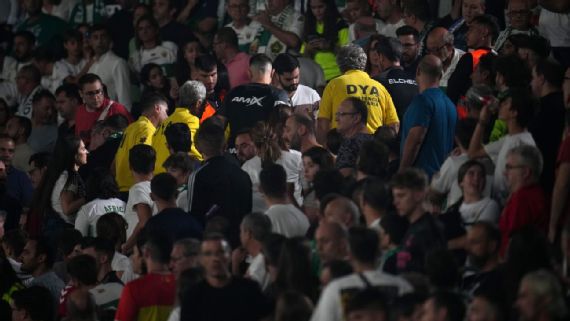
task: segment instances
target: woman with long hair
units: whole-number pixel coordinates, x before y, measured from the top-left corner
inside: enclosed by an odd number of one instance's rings
[[[168,104],[169,114],[173,113],[175,106],[175,102],[171,95],[171,85],[163,70],[160,65],[153,63],[148,63],[143,66],[140,73],[140,81],[143,88],[141,98],[149,94],[159,94],[166,98]]]
[[[190,38],[181,44],[178,50],[176,65],[175,75],[177,83],[180,86],[190,79],[191,72],[194,68],[195,59],[199,56],[206,53],[205,49],[197,38]]]
[[[319,203],[314,191],[313,182],[318,171],[325,170],[334,169],[334,160],[332,154],[323,147],[316,146],[309,149],[302,154],[304,181],[305,185],[303,188],[303,209],[312,225],[317,223],[319,215]]]
[[[78,172],[79,167],[87,163],[87,156],[88,152],[82,140],[78,137],[70,135],[57,141],[51,162],[35,193],[32,201],[31,214],[27,222],[27,229],[29,234],[34,237],[43,234],[49,237],[55,237],[56,233],[67,225],[73,225],[77,211],[85,202],[85,187],[83,181]]]
[[[307,10],[304,27],[303,40],[304,41],[301,52],[319,64],[323,70],[327,81],[341,74],[340,70],[336,62],[336,48],[346,45],[349,41],[349,36],[348,27],[342,18],[337,8],[335,0],[309,0],[308,5],[311,10]]]
[[[267,123],[263,122],[258,122],[252,129],[250,134],[254,144],[257,149],[257,156],[245,162],[242,166],[242,170],[249,174],[252,184],[252,192],[253,204],[252,211],[257,211],[264,212],[267,208],[264,199],[258,189],[259,185],[259,175],[263,167],[267,164],[271,164],[276,163],[284,167],[287,174],[287,183],[293,186],[290,190],[291,201],[298,204],[302,204],[301,185],[301,176],[302,162],[301,155],[298,151],[290,150],[285,150],[280,147],[278,136],[275,129]]]

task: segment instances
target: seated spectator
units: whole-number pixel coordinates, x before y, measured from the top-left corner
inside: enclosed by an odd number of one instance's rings
[[[20,204],[18,206],[29,207],[33,192],[31,182],[28,176],[22,171],[15,168],[12,164],[13,158],[14,158],[15,148],[14,140],[10,137],[4,134],[0,134],[0,160],[3,164],[3,178],[5,186],[4,192],[11,198],[15,200]]]
[[[165,173],[161,173],[153,177],[150,184],[151,190],[150,197],[156,205],[157,213],[148,219],[143,232],[149,237],[159,237],[167,239],[173,242],[179,239],[186,238],[202,239],[202,227],[196,219],[183,210],[176,206],[177,186],[176,179],[169,174]]]
[[[469,29],[475,17],[485,14],[486,10],[485,1],[475,0],[466,0],[461,3],[460,16],[455,18],[453,12],[451,14],[447,15],[441,19],[440,24],[445,28],[450,30],[451,34],[455,39],[453,43],[455,47],[466,52],[468,48],[467,41]]]
[[[69,227],[64,229],[60,232],[56,241],[57,250],[57,254],[60,259],[54,263],[53,270],[58,277],[67,285],[70,281],[70,277],[67,268],[67,264],[69,260],[78,255],[82,253],[81,249],[81,245],[83,237],[80,232],[71,227]]]
[[[13,315],[12,318],[16,315],[17,320],[21,320],[17,317],[21,317],[23,320],[38,321],[50,321],[54,319],[56,314],[55,306],[50,302],[52,299],[50,291],[46,287],[36,285],[28,288],[17,291],[12,294]]]
[[[250,3],[246,0],[228,0],[226,3],[226,9],[227,15],[231,18],[231,22],[226,25],[234,30],[238,38],[239,51],[247,53],[256,53],[257,49],[256,46],[252,47],[251,46],[262,31],[262,27],[260,23],[251,19],[249,15],[255,13],[255,11],[250,11]]]
[[[28,141],[31,149],[35,152],[52,152],[58,138],[57,117],[57,112],[55,106],[55,98],[52,93],[46,90],[41,90],[36,93],[32,101],[32,114],[31,118],[32,124],[32,129]]]
[[[404,25],[396,30],[396,34],[398,39],[403,47],[401,63],[404,71],[408,73],[409,77],[415,77],[417,67],[419,63],[420,57],[420,49],[422,46],[419,33],[416,29],[408,25]]]
[[[440,248],[445,248],[445,242],[443,232],[437,224],[434,217],[424,211],[423,206],[423,202],[426,194],[427,180],[425,173],[417,169],[406,169],[395,175],[392,179],[391,183],[394,202],[394,205],[399,215],[404,217],[408,220],[410,224],[402,242],[403,246],[397,257],[398,272],[409,271],[424,272],[425,258],[429,250]]]
[[[159,26],[160,38],[164,41],[172,42],[178,46],[179,46],[187,39],[194,38],[191,29],[187,26],[175,20],[180,10],[180,4],[176,1],[166,0],[152,2],[152,13]]]
[[[55,84],[57,86],[64,84],[76,84],[78,79],[86,73],[91,65],[92,61],[88,61],[88,57],[84,57],[84,45],[88,45],[87,40],[84,41],[83,36],[78,30],[71,29],[63,33],[63,46],[65,50],[65,57],[55,62],[53,69],[54,77],[57,80]],[[77,103],[81,103],[81,99],[80,101]]]
[[[337,130],[343,137],[343,141],[339,149],[335,163],[335,167],[346,177],[354,176],[356,168],[358,153],[364,142],[373,140],[372,135],[367,131],[366,124],[368,117],[368,108],[364,102],[357,98],[348,98],[340,104],[336,113]]]
[[[174,100],[171,96],[171,87],[170,82],[165,73],[160,65],[151,62],[144,65],[141,67],[139,79],[143,88],[141,96],[145,96],[151,94],[159,94],[166,98],[168,105],[168,114],[171,114],[174,110],[175,107]],[[134,112],[135,111],[133,108],[133,116],[137,117]]]
[[[85,203],[78,211],[75,223],[75,228],[85,236],[90,236],[97,237],[96,228],[97,220],[103,215],[113,212],[124,216],[126,203],[119,199],[119,189],[113,177],[108,170],[100,168],[94,171],[86,183],[85,191],[86,190]]]
[[[117,311],[115,316],[115,320],[122,321],[136,320],[138,318],[152,318],[158,321],[166,321],[175,303],[176,284],[174,275],[169,272],[168,265],[170,258],[170,253],[172,244],[169,240],[162,238],[149,238],[143,246],[142,258],[147,268],[148,273],[141,277],[126,284],[121,294]]]
[[[17,82],[17,101],[18,107],[15,115],[23,116],[32,119],[32,102],[35,94],[43,89],[41,86],[41,75],[39,70],[33,65],[26,65],[18,70],[16,78],[20,81]]]
[[[521,37],[518,44],[518,48],[517,52],[518,56],[526,62],[531,71],[534,68],[538,61],[548,59],[551,49],[550,45],[547,39],[543,37],[539,36],[532,36],[521,35]]]
[[[20,31],[27,30],[33,32],[36,36],[36,42],[38,46],[48,45],[56,41],[57,37],[65,31],[68,27],[67,23],[63,20],[57,17],[42,12],[42,0],[32,0],[23,7],[28,17],[17,26],[16,31]]]
[[[59,300],[58,317],[65,318],[68,314],[68,304],[70,296],[73,292],[80,291],[88,291],[95,287],[97,283],[97,263],[95,258],[86,254],[82,254],[71,258],[66,265],[71,280],[62,292]]]
[[[177,86],[183,85],[186,81],[191,80],[191,73],[195,68],[195,60],[198,56],[206,53],[206,49],[202,45],[199,40],[193,37],[183,41],[179,46],[178,51],[176,64],[177,68],[175,71],[176,85],[174,92],[176,92]],[[177,98],[175,94],[173,94],[173,98]]]
[[[531,20],[532,16],[530,4],[528,2],[519,0],[509,0],[507,3],[507,12],[506,14],[509,18],[509,26],[505,29],[501,31],[495,43],[493,48],[496,52],[500,52],[508,37],[515,34],[523,34],[531,36],[538,36],[538,31],[532,24]]]
[[[259,175],[259,189],[263,196],[268,207],[264,214],[269,217],[271,224],[273,233],[281,234],[289,238],[296,237],[304,237],[309,229],[309,222],[305,214],[292,204],[288,198],[287,187],[287,174],[281,165],[274,164],[264,166]]]
[[[124,105],[108,98],[105,94],[104,90],[115,83],[104,83],[97,74],[89,73],[81,77],[78,82],[80,88],[80,92],[84,102],[77,111],[75,125],[75,134],[85,140],[89,146],[90,137],[90,133],[93,126],[98,120],[104,120],[116,114],[123,114],[129,121],[132,121],[131,117]],[[119,81],[119,79],[114,80]]]
[[[499,255],[501,236],[499,229],[491,223],[482,221],[474,224],[468,231],[466,236],[465,249],[468,255],[462,283],[462,290],[469,295],[475,294],[477,290],[483,290],[501,294],[503,293],[501,289],[503,285],[502,279],[506,271],[500,266]]]
[[[343,316],[347,311],[346,301],[341,300],[341,295],[350,301],[350,298],[354,297],[359,290],[367,288],[375,288],[384,293],[385,293],[387,300],[392,300],[401,295],[412,291],[413,289],[409,283],[400,277],[390,275],[375,269],[376,260],[379,253],[378,246],[379,242],[377,234],[375,231],[361,227],[351,228],[349,232],[349,239],[351,255],[351,263],[355,273],[345,277],[332,281],[323,291],[314,312],[311,320],[315,321],[322,320],[343,320]]]
[[[32,64],[33,52],[36,46],[36,36],[30,31],[25,30],[23,31],[16,31],[13,35],[13,51],[11,56],[5,54],[2,71],[2,79],[15,83],[17,74],[21,68],[21,67]],[[8,98],[7,102],[12,105]]]
[[[472,299],[468,307],[466,315],[466,319],[470,321],[474,320],[489,321],[499,321],[504,319],[505,311],[504,303],[504,299],[493,293],[489,293],[485,291],[479,291],[474,294]]]
[[[382,254],[379,267],[383,271],[394,275],[397,274],[397,260],[398,254],[403,246],[402,241],[408,229],[409,223],[406,219],[396,214],[391,213],[384,216],[380,222],[379,230],[380,248]]]
[[[21,264],[20,257],[27,240],[25,234],[22,230],[16,229],[12,229],[14,230],[6,231],[0,241],[4,255],[4,258],[10,265],[17,278],[22,282],[24,282],[32,277],[26,274],[21,271]]]
[[[106,315],[114,314],[118,306],[120,297],[123,287],[123,282],[119,279],[118,272],[113,269],[112,261],[114,261],[115,251],[114,244],[109,240],[101,238],[96,238],[94,242],[97,273],[97,282],[96,286],[88,290],[93,297],[96,306],[101,310],[101,314]]]
[[[193,319],[202,320],[227,320],[237,317],[246,320],[257,320],[267,315],[269,311],[265,298],[262,294],[258,285],[253,281],[232,276],[229,270],[230,256],[230,247],[221,235],[214,234],[205,237],[200,247],[200,264],[204,270],[204,279],[188,289],[183,297],[181,304],[181,320]],[[241,297],[239,301],[234,298]]]
[[[509,150],[506,157],[505,168],[506,183],[509,188],[510,194],[500,219],[499,224],[502,236],[501,245],[501,254],[504,254],[508,243],[509,236],[515,231],[527,225],[533,226],[541,232],[546,233],[547,231],[549,219],[547,209],[548,203],[539,182],[543,166],[543,161],[541,153],[536,147],[522,144]]]
[[[441,59],[443,70],[443,74],[440,81],[440,86],[444,91],[447,88],[449,79],[455,70],[460,59],[466,51],[454,47],[454,35],[446,29],[442,27],[437,27],[429,31],[426,42],[426,51],[428,54],[432,54]],[[482,14],[481,10],[480,14]],[[466,0],[471,1],[473,0]],[[474,0],[479,1],[481,0]]]
[[[508,151],[512,148],[522,144],[535,145],[533,137],[526,129],[532,118],[534,107],[532,98],[528,89],[511,88],[499,102],[498,119],[506,122],[508,132],[507,135],[497,141],[484,145],[482,142],[484,132],[489,124],[490,119],[489,104],[485,105],[481,110],[479,119],[467,151],[468,155],[470,159],[489,156],[495,165],[492,188],[494,197],[500,205],[504,204],[509,192],[506,184],[506,180],[503,174],[506,170],[506,164]]]
[[[432,294],[425,302],[423,306],[424,312],[423,320],[430,321],[463,321],[466,313],[466,308],[462,298],[458,293],[440,291]]]
[[[55,258],[55,254],[52,246],[46,238],[41,238],[37,239],[29,239],[26,244],[22,252],[21,258],[22,262],[21,268],[23,272],[29,273],[33,276],[33,280],[28,285],[29,287],[36,286],[41,286],[47,288],[50,294],[53,310],[58,305],[60,294],[64,287],[64,283],[52,270],[53,265]]]
[[[29,172],[30,168],[29,159],[34,152],[28,142],[32,129],[32,125],[31,120],[23,116],[18,116],[14,115],[8,120],[5,128],[4,133],[11,137],[15,145],[13,158],[11,162],[15,168],[21,171]]]

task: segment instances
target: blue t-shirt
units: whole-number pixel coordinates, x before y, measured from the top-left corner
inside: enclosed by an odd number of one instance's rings
[[[427,128],[427,132],[422,145],[416,158],[413,165],[424,170],[430,177],[439,170],[442,164],[448,155],[452,151],[457,117],[456,107],[440,88],[431,88],[418,95],[413,99],[404,116],[404,120],[402,126],[401,153],[404,149],[404,145],[410,130],[414,127],[419,126]]]

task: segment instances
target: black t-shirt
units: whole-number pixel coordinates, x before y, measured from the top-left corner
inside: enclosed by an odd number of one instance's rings
[[[252,127],[259,121],[267,121],[271,118],[272,114],[277,112],[279,106],[291,106],[290,100],[286,92],[270,85],[255,83],[251,83],[236,87],[229,92],[225,98],[222,108],[219,113],[227,118],[230,126],[230,138],[228,142],[229,147],[233,147],[236,133],[245,128]]]
[[[267,300],[262,294],[258,284],[251,280],[240,278],[232,278],[229,284],[221,288],[217,288],[210,286],[205,280],[192,287],[184,293],[181,304],[181,321],[225,321],[229,320],[238,321],[256,321],[261,319],[269,314],[269,305]]]
[[[166,237],[174,241],[185,238],[190,238],[201,239],[203,230],[201,224],[191,215],[179,208],[167,208],[158,213],[150,218],[145,225],[144,232],[146,236],[161,237]]]
[[[398,267],[401,272],[418,272],[423,273],[425,269],[425,257],[430,250],[441,248],[445,248],[446,244],[443,229],[430,213],[425,213],[422,217],[410,225],[402,241],[402,250],[398,254]]]
[[[85,182],[89,177],[95,168],[102,168],[109,169],[114,159],[119,146],[122,139],[122,132],[118,132],[109,136],[103,145],[92,151],[88,155],[88,159],[87,163],[79,168],[79,173]]]
[[[369,134],[365,133],[357,133],[354,137],[346,138],[343,141],[339,149],[335,163],[335,167],[339,169],[347,168],[351,168],[356,169],[357,161],[360,150],[364,142],[373,140],[373,136]]]
[[[181,46],[186,40],[196,39],[195,38],[190,28],[174,20],[173,20],[160,28],[160,34],[161,40],[174,42],[177,46]]]
[[[392,67],[382,73],[374,79],[380,82],[387,90],[391,96],[397,112],[400,122],[402,122],[407,108],[411,102],[414,96],[418,94],[418,86],[414,76],[404,70],[400,67]]]

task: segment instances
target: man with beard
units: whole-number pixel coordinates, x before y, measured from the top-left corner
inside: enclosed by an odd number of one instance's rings
[[[248,127],[236,134],[235,142],[235,146],[238,160],[242,164],[249,160],[257,155],[257,150],[251,136],[251,131]]]
[[[300,84],[300,65],[298,59],[289,53],[278,54],[273,63],[273,67],[275,71],[273,79],[273,85],[286,91],[290,99],[295,112],[305,113],[312,118],[316,118],[316,115],[319,105],[321,99],[317,91],[307,86]]]
[[[297,150],[303,153],[313,147],[321,147],[321,145],[317,143],[315,128],[313,120],[304,115],[299,114],[295,114],[288,117],[285,123],[283,134],[283,138],[290,148]]]
[[[472,295],[474,291],[480,288],[488,289],[491,287],[499,290],[502,284],[501,279],[502,272],[499,268],[499,252],[501,235],[498,229],[492,224],[488,222],[480,221],[471,226],[467,234],[466,249],[468,254],[467,267],[463,279],[463,291]]]

